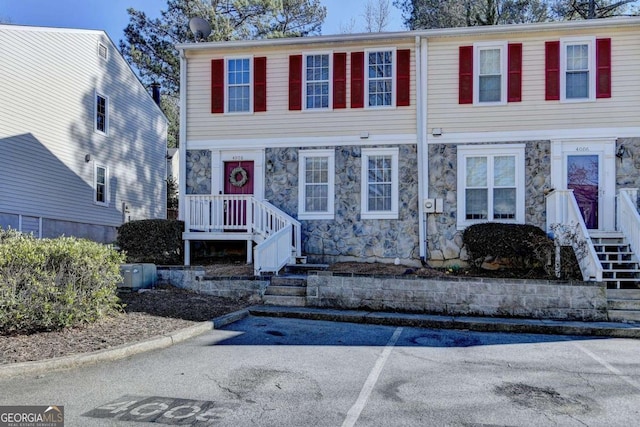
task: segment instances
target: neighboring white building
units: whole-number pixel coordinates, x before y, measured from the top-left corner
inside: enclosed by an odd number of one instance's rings
[[[100,242],[113,242],[118,228],[125,221],[166,217],[166,161],[167,119],[104,31],[0,25],[0,153],[0,226],[13,228],[42,237],[69,235],[88,238]]]

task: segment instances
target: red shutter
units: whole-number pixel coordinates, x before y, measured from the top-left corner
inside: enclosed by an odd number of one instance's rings
[[[256,57],[254,60],[254,112],[263,112],[267,110],[266,83],[266,67],[267,57]]]
[[[224,59],[215,59],[211,61],[211,113],[224,113]]]
[[[596,39],[596,98],[611,98],[611,38]]]
[[[302,55],[291,55],[289,58],[289,110],[302,110]]]
[[[473,46],[459,46],[459,104],[469,104],[473,103]]]
[[[363,108],[364,104],[364,52],[351,52],[351,108]]]
[[[550,41],[545,43],[545,100],[560,100],[560,41]]]
[[[407,49],[396,51],[397,63],[397,81],[396,85],[397,89],[396,98],[396,106],[410,106],[410,57],[411,51]]]
[[[508,89],[507,98],[508,102],[521,102],[522,98],[522,43],[508,44],[508,84],[507,82]]]
[[[334,53],[333,58],[333,109],[341,109],[346,108],[346,53]]]

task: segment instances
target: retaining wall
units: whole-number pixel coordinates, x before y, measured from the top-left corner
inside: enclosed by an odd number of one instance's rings
[[[433,279],[339,275],[319,271],[316,275],[309,275],[307,283],[307,306],[388,311],[403,311],[457,315],[473,315],[528,318],[603,321],[607,320],[606,286],[602,283],[588,282],[474,278],[441,278]]]

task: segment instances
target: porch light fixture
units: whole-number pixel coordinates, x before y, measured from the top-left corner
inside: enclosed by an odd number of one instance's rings
[[[626,151],[626,148],[621,144],[616,153],[616,157],[617,157],[620,159],[622,159]]]
[[[87,162],[87,163],[91,161],[91,154],[86,154],[85,157],[85,162]]]
[[[266,168],[268,172],[272,172],[274,168],[274,165],[272,161],[270,160],[268,160],[266,164]]]

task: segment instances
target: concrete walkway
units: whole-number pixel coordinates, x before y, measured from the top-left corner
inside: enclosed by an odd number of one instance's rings
[[[251,315],[254,316],[290,318],[398,326],[438,329],[455,329],[485,332],[525,333],[625,338],[633,338],[640,339],[640,324],[631,324],[611,322],[587,322],[500,318],[443,316],[433,315],[326,309],[302,307],[254,306],[185,329],[137,343],[129,344],[85,354],[67,356],[40,361],[10,364],[0,366],[0,378],[5,378],[26,375],[35,375],[56,370],[73,368],[101,362],[117,360],[137,354],[167,347],[194,337],[212,329],[218,329]]]

